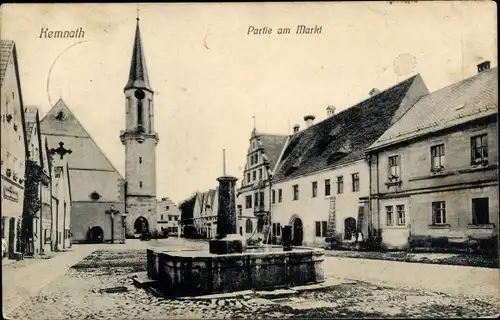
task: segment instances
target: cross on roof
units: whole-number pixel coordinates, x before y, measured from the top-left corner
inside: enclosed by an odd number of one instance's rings
[[[62,142],[59,142],[59,146],[57,149],[53,148],[50,149],[50,151],[52,154],[56,154],[56,153],[60,155],[60,159],[63,159],[64,155],[73,153],[72,152],[72,150],[66,149],[64,147],[64,142],[60,141]]]

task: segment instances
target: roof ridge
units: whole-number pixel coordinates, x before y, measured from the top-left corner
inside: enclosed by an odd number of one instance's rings
[[[381,91],[375,95],[367,97],[364,99],[359,101],[340,111],[336,114],[331,117],[328,117],[320,121],[301,131],[302,132],[304,132],[315,126],[341,114],[345,112],[362,104],[362,103],[382,94],[410,80],[415,78],[421,74],[417,72],[417,74],[403,80]]]
[[[465,78],[456,82],[453,82],[443,87],[441,87],[423,96],[422,98],[429,96],[437,92],[448,88],[453,86],[457,86],[460,84],[477,77],[484,76],[484,75],[489,73],[493,70],[498,68],[499,67],[495,67],[480,72],[473,75],[467,78]]]

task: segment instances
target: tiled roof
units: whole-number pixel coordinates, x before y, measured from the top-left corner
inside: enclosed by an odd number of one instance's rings
[[[413,107],[408,110],[406,114],[382,135],[369,149],[378,148],[404,140],[438,131],[447,128],[478,118],[498,113],[497,108],[498,93],[497,89],[498,83],[498,68],[496,67],[479,73],[474,76],[456,83],[427,95],[420,99]]]
[[[271,170],[274,168],[283,149],[286,142],[288,136],[286,135],[259,134],[257,135],[262,143],[263,150],[265,155],[269,161]]]
[[[151,90],[151,85],[150,87],[149,81],[144,52],[142,44],[139,26],[139,22],[137,22],[133,48],[131,64],[129,74],[129,78],[124,90],[131,88],[143,88]]]
[[[1,40],[0,43],[0,83],[4,84],[3,83],[4,78],[8,63],[13,51],[13,49],[15,45],[14,41],[10,40]]]
[[[288,179],[307,174],[346,162],[353,161],[363,158],[365,149],[369,146],[385,132],[401,112],[415,102],[415,100],[428,93],[427,89],[423,83],[420,75],[416,75],[396,85],[314,125],[293,135],[285,148],[281,161],[276,170],[275,177],[277,181]]]

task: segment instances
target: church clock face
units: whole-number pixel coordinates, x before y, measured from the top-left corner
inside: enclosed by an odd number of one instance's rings
[[[135,97],[140,100],[144,99],[145,95],[145,93],[143,91],[139,89],[140,90],[136,90],[134,94]]]

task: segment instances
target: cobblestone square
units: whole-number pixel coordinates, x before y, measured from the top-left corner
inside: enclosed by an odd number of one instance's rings
[[[289,296],[273,298],[259,296],[258,292],[240,297],[213,299],[167,299],[155,296],[149,291],[135,287],[132,280],[133,276],[144,276],[146,261],[145,250],[107,247],[97,250],[69,269],[63,276],[58,278],[42,289],[39,294],[25,302],[12,313],[12,319],[147,319],[256,318],[425,318],[463,318],[492,317],[498,313],[498,301],[497,297],[479,296],[472,294],[453,295],[414,288],[386,286],[358,280],[338,279],[338,284],[327,289],[299,292]],[[113,287],[117,292],[106,293],[102,290]],[[203,244],[194,244],[195,247]]]

